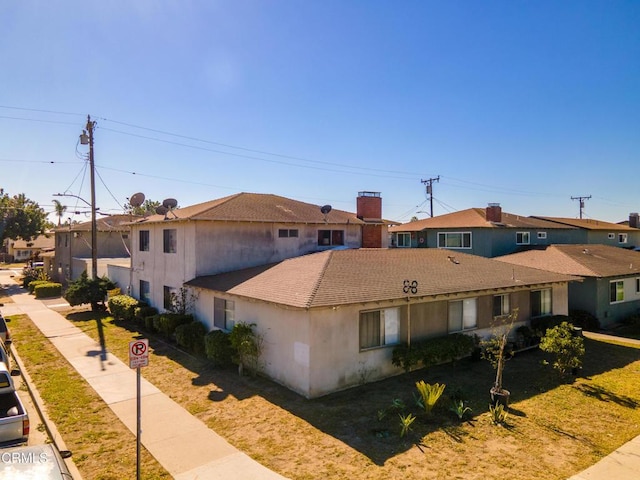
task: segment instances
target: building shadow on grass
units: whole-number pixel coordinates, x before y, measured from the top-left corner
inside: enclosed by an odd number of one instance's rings
[[[239,376],[236,367],[216,368],[207,360],[185,352],[161,335],[144,332],[138,323],[118,321],[116,325],[131,331],[138,338],[148,338],[154,355],[164,356],[178,363],[193,374],[194,395],[204,395],[214,405],[232,398],[240,401],[257,396],[303,420],[315,428],[340,441],[364,455],[377,465],[383,465],[391,458],[412,448],[428,451],[430,446],[422,441],[430,432],[441,431],[456,443],[465,443],[475,421],[488,412],[490,388],[493,384],[495,373],[488,362],[466,360],[412,372],[309,400],[274,382],[262,377]],[[503,384],[511,393],[511,406],[509,414],[515,417],[527,417],[527,411],[515,407],[517,403],[554,389],[573,380],[559,377],[549,365],[542,365],[551,358],[537,349],[515,355],[505,366]],[[638,360],[639,349],[585,338],[586,354],[582,371],[583,381],[576,382],[576,388],[585,394],[604,402],[613,402],[631,408],[637,408],[637,401],[588,384],[589,378],[627,365]],[[420,380],[430,383],[445,383],[446,389],[432,416],[427,416],[415,403],[416,392],[415,383]],[[462,421],[450,409],[452,397],[463,400],[472,409]],[[417,415],[409,434],[400,437],[400,413]]]

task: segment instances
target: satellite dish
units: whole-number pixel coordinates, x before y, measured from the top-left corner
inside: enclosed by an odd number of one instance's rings
[[[161,215],[166,215],[166,214],[169,210],[163,205],[159,206],[155,209],[156,214]]]
[[[162,206],[169,210],[170,210],[176,207],[178,203],[176,199],[172,198],[168,198],[164,200]]]
[[[324,215],[328,214],[332,209],[331,205],[325,205],[321,207],[320,210]]]
[[[133,194],[129,200],[129,204],[133,207],[140,207],[143,203],[145,200],[145,196],[142,192]]]

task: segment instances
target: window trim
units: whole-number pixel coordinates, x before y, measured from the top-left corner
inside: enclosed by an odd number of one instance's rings
[[[437,232],[437,242],[438,248],[457,249],[473,249],[472,232],[470,231],[461,231],[457,232]],[[461,246],[449,246],[449,236],[460,235],[460,242]],[[468,236],[468,246],[465,246],[465,240]],[[444,238],[444,246],[441,242],[441,238]]]
[[[616,304],[625,302],[624,291],[624,280],[610,280],[610,285],[609,300],[610,304]],[[615,299],[613,299],[613,295],[615,292]],[[621,294],[621,298],[617,298],[620,296]]]
[[[622,244],[626,244],[628,241],[628,234],[626,233],[618,233],[618,243]]]
[[[297,238],[299,237],[299,233],[298,229],[291,229],[282,228],[278,229],[278,238]]]
[[[612,240],[615,239],[615,233],[610,232],[609,234],[608,232],[608,239]]]
[[[530,236],[531,238],[530,232],[526,231],[519,231],[521,232],[516,232],[516,245],[530,245]],[[519,239],[520,236],[520,241]],[[525,239],[526,236],[526,241]]]
[[[493,317],[509,315],[511,311],[510,304],[510,296],[507,292],[506,294],[499,294],[493,296],[493,304],[492,311]],[[496,299],[501,299],[500,306],[500,312],[496,314]]]
[[[401,341],[400,337],[401,327],[400,307],[390,307],[386,308],[367,310],[363,310],[359,312],[358,320],[359,336],[359,351],[366,351],[398,345]],[[373,318],[378,322],[377,328],[378,330],[377,338],[378,344],[369,344],[372,342],[364,342],[368,345],[363,347],[363,336],[365,336],[366,332],[363,333],[363,315],[368,315],[374,313],[378,313],[377,318]]]
[[[469,297],[450,301],[448,302],[447,319],[447,329],[449,334],[466,332],[478,329],[478,297]],[[451,314],[451,308],[453,304],[461,304],[461,312],[460,325],[461,329],[453,329],[451,323],[452,319]],[[473,300],[473,325],[467,325],[465,326],[465,304],[470,305],[470,303],[465,303]],[[472,312],[466,314],[467,316]]]
[[[533,308],[533,301],[531,301],[531,318],[537,318],[542,317],[549,316],[553,314],[553,290],[550,286],[549,288],[545,288],[530,290],[530,295],[532,296],[539,292],[549,292],[549,312],[543,312],[542,303],[542,293],[540,299],[540,303],[538,306],[540,311],[540,315],[534,315]]]
[[[537,233],[537,238],[540,239],[547,239],[547,232],[545,231],[540,231],[538,232]]]
[[[411,233],[409,232],[401,232],[397,233],[397,247],[400,248],[410,248],[411,246]],[[400,239],[401,235],[404,238],[402,246],[400,240]],[[407,239],[408,237],[408,242],[406,241]]]
[[[317,245],[322,247],[337,246],[345,246],[345,230],[319,229],[317,237]],[[328,238],[324,233],[328,233]],[[325,239],[327,241],[325,244]]]

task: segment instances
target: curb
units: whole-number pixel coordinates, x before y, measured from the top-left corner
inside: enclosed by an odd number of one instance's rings
[[[59,451],[68,450],[66,445],[55,424],[49,418],[47,414],[46,407],[37,389],[30,376],[26,370],[22,361],[12,343],[10,346],[11,353],[19,370],[24,382],[48,434],[49,438]],[[74,480],[84,480],[72,459],[67,459],[63,459],[72,475]]]

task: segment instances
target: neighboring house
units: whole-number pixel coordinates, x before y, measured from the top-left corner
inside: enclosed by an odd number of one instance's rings
[[[40,260],[40,254],[53,250],[55,241],[52,233],[48,233],[27,241],[20,239],[13,240],[8,238],[4,240],[4,249],[7,254],[9,262],[26,262],[30,260]]]
[[[170,294],[181,288],[184,283],[197,277],[261,265],[322,250],[340,248],[387,247],[388,238],[386,225],[382,220],[382,206],[380,194],[376,192],[360,192],[357,198],[357,214],[310,204],[271,194],[241,193],[191,206],[172,210],[163,215],[156,215],[131,223],[132,247],[131,294],[160,309],[169,307]]]
[[[516,265],[532,267],[554,272],[580,276],[585,279],[581,282],[574,282],[569,285],[569,308],[573,310],[582,310],[590,313],[599,319],[601,326],[606,327],[629,316],[640,312],[640,252],[611,246],[591,244],[581,245],[555,245],[500,257],[496,260]]]
[[[490,204],[487,208],[473,208],[390,227],[389,230],[392,234],[392,246],[400,248],[445,248],[490,258],[510,253],[532,246],[556,243],[584,243],[583,236],[578,228],[535,218],[505,213],[498,204]]]
[[[532,317],[568,313],[567,300],[568,282],[577,277],[512,265],[481,257],[439,249],[353,249],[326,251],[242,270],[195,278],[185,284],[197,291],[196,317],[211,329],[231,330],[236,322],[256,323],[256,330],[264,339],[261,361],[264,374],[309,399],[360,384],[363,378],[373,381],[403,372],[391,364],[393,346],[399,343],[461,332],[483,336],[491,335],[494,318],[519,308],[518,324],[528,324]]]
[[[640,229],[624,225],[594,220],[588,220],[533,216],[529,217],[503,212],[499,204],[489,204],[487,208],[474,208],[390,227],[392,246],[400,248],[446,248],[491,258],[524,250],[534,247],[556,244],[602,244],[628,248],[640,244]]]
[[[628,224],[614,223],[591,219],[582,219],[536,216],[532,218],[548,221],[563,226],[577,228],[581,230],[584,240],[580,242],[565,242],[570,243],[599,244],[627,248],[632,248],[640,246],[640,231],[637,213],[631,213]],[[554,243],[566,243],[564,242],[551,242]]]
[[[92,250],[91,242],[92,236],[92,221],[80,223],[55,228],[55,257],[53,261],[53,278],[62,283],[66,283],[78,279],[84,270],[91,278]],[[97,231],[98,276],[101,277],[107,274],[107,264],[112,261],[121,262],[123,258],[130,258],[130,228],[128,224],[135,218],[130,215],[114,215],[96,219]]]

